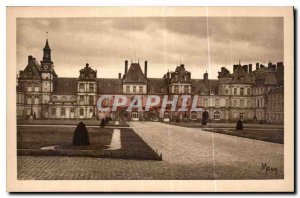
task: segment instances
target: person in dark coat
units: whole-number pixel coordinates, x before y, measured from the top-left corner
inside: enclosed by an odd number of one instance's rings
[[[236,125],[236,130],[243,130],[243,124],[241,119],[239,119]]]
[[[105,119],[103,118],[101,119],[100,128],[104,128],[105,124]]]

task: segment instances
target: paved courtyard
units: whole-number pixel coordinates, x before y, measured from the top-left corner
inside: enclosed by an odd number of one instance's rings
[[[129,160],[96,158],[74,157],[48,157],[18,156],[18,179],[46,179],[50,180],[57,179],[164,179],[250,179],[283,178],[283,145],[279,144],[238,137],[226,135],[203,131],[199,128],[187,128],[155,122],[131,122],[129,124],[137,134],[155,150],[162,154],[163,161],[145,160]],[[273,169],[269,171],[261,170],[262,163]],[[277,173],[273,170],[277,169]]]

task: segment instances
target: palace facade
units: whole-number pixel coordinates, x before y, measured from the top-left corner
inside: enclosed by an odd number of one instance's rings
[[[24,70],[20,71],[17,80],[17,119],[97,119],[102,117],[109,116],[114,119],[140,120],[189,121],[207,119],[211,122],[235,122],[240,118],[247,122],[272,123],[283,124],[284,116],[284,78],[284,66],[281,61],[274,65],[270,62],[267,66],[257,63],[254,68],[253,64],[243,65],[239,64],[233,65],[233,73],[223,66],[218,74],[218,79],[209,79],[207,71],[201,79],[192,79],[190,71],[186,71],[184,63],[177,66],[174,71],[169,71],[160,78],[148,78],[147,74],[148,68],[148,62],[144,61],[144,69],[142,70],[140,63],[124,61],[124,74],[119,73],[117,79],[97,78],[97,72],[87,63],[79,72],[78,77],[70,78],[58,77],[54,69],[54,64],[51,58],[51,51],[47,38],[43,53],[43,59],[39,62],[32,56],[28,56],[28,63]],[[172,112],[168,108],[164,112],[160,111],[161,103],[149,111],[135,111],[127,112],[122,108],[115,112],[100,112],[97,108],[97,99],[102,95],[126,95],[129,101],[137,94],[145,98],[149,95],[169,95],[170,101],[174,95],[185,95],[198,96],[197,106],[203,111]],[[106,99],[105,105],[110,107],[111,101]],[[177,106],[181,107],[182,101],[179,100]],[[192,102],[188,101],[188,109]],[[145,104],[143,99],[143,109]]]

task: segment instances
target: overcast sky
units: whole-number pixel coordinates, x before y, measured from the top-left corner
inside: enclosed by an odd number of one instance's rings
[[[204,72],[208,70],[210,78],[217,78],[217,73],[222,65],[231,70],[233,65],[240,60],[242,64],[254,63],[258,62],[267,64],[269,60],[275,63],[283,60],[283,18],[251,17],[171,17],[161,18],[64,18],[42,19],[17,19],[17,67],[19,71],[27,66],[27,55],[33,55],[38,60],[42,60],[42,50],[45,44],[46,32],[48,32],[49,45],[52,50],[52,60],[55,66],[56,73],[61,77],[79,77],[79,69],[84,67],[85,63],[89,62],[90,66],[98,71],[98,77],[117,78],[119,72],[124,74],[124,60],[139,61],[144,70],[144,60],[148,60],[148,77],[162,77],[168,70],[173,71],[180,62],[184,64],[187,70],[192,72],[192,78],[202,78]]]

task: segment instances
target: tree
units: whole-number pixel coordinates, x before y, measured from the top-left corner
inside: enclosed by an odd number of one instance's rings
[[[73,145],[76,146],[84,146],[89,145],[89,137],[87,129],[84,123],[83,122],[79,122],[79,123],[76,128],[73,136]]]

